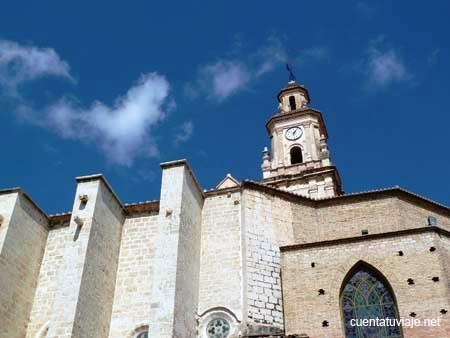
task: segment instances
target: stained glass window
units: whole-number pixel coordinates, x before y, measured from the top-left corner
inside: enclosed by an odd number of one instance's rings
[[[341,306],[345,328],[346,338],[402,338],[401,329],[394,320],[399,318],[397,307],[395,303],[394,297],[387,284],[378,274],[367,266],[361,264],[348,279],[341,294]],[[363,319],[369,319],[371,325],[361,326]]]
[[[207,327],[207,333],[209,338],[227,338],[230,332],[230,325],[228,321],[224,319],[220,318],[217,318],[210,321]]]

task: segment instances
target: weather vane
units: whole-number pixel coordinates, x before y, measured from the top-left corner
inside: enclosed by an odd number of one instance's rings
[[[289,73],[289,82],[296,82],[296,78],[293,72],[291,65],[288,63],[286,63],[286,68]]]

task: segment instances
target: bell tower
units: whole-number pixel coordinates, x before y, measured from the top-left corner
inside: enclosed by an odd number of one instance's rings
[[[263,152],[263,161],[262,165],[263,183],[272,186],[313,198],[320,198],[336,196],[342,194],[340,177],[336,167],[332,164],[327,143],[328,135],[321,111],[309,107],[310,97],[307,89],[302,85],[297,83],[289,66],[290,77],[288,84],[280,90],[277,96],[279,104],[277,113],[269,119],[266,125],[267,130],[271,140],[271,154],[266,146]]]

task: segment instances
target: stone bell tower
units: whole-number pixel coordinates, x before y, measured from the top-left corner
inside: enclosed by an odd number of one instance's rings
[[[336,167],[332,164],[327,143],[328,135],[321,111],[309,107],[310,97],[307,89],[302,85],[297,83],[289,67],[290,75],[290,80],[286,86],[280,90],[277,96],[279,104],[278,111],[267,123],[266,127],[271,139],[271,155],[266,146],[263,152],[263,161],[262,165],[263,183],[295,193],[314,198],[320,198],[336,196],[342,194],[340,177]]]

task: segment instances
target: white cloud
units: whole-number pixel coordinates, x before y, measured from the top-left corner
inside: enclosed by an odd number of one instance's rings
[[[203,66],[199,69],[196,80],[185,85],[185,94],[191,98],[197,98],[202,95],[216,101],[221,102],[235,94],[250,87],[251,83],[256,81],[262,76],[271,71],[278,65],[286,61],[286,53],[283,45],[281,41],[272,35],[263,47],[248,55],[239,59],[235,57],[223,58]]]
[[[194,126],[192,122],[191,121],[187,121],[180,126],[180,130],[179,131],[176,135],[175,140],[175,144],[179,144],[187,141],[192,135],[194,130]]]
[[[205,97],[217,102],[222,102],[234,95],[244,90],[247,90],[263,76],[272,71],[277,67],[284,70],[284,65],[288,60],[287,52],[282,40],[273,35],[269,37],[264,45],[255,51],[247,55],[234,51],[230,54],[234,56],[226,58],[221,58],[216,61],[200,67],[195,80],[185,85],[184,91],[186,96],[192,99],[196,99],[200,97]],[[329,49],[323,46],[318,46],[301,50],[300,55],[294,63],[304,64],[312,62],[327,62],[331,59]],[[236,54],[242,55],[238,58]]]
[[[70,74],[70,70],[69,65],[58,56],[54,49],[50,48],[41,48],[33,46],[24,46],[12,41],[0,40],[0,86],[7,90],[9,95],[16,94],[17,87],[23,83],[47,76],[53,76],[65,78],[74,81]]]
[[[75,98],[63,97],[55,103],[47,105],[40,109],[34,109],[32,103],[22,97],[20,85],[47,76],[54,76],[72,80],[68,64],[60,58],[54,49],[31,46],[24,46],[12,41],[0,40],[0,88],[5,88],[4,97],[11,98],[16,105],[15,110],[18,115],[30,123],[54,131],[64,138],[76,140],[100,148],[110,162],[130,167],[137,156],[156,156],[158,152],[158,147],[153,136],[153,131],[158,122],[164,119],[166,113],[176,110],[176,103],[169,95],[169,83],[165,77],[156,73],[143,74],[135,85],[130,88],[125,95],[118,97],[111,106],[98,101],[93,102],[87,109]],[[188,133],[192,133],[192,125],[181,126],[185,133],[181,140],[188,137]]]
[[[205,66],[201,71],[201,75],[200,75],[205,86],[211,88],[210,96],[215,98],[219,101],[222,101],[246,86],[250,80],[251,76],[250,72],[247,66],[237,61],[219,61],[215,63]]]
[[[394,50],[382,51],[373,48],[370,52],[368,63],[368,68],[370,79],[372,83],[378,86],[387,86],[393,82],[405,80],[407,76],[407,72],[403,63],[397,54]]]
[[[394,83],[409,81],[412,78],[398,52],[393,48],[385,47],[384,37],[380,37],[373,41],[368,49],[364,58],[359,61],[356,69],[361,72],[362,72],[366,79],[367,84],[371,89],[384,88]]]
[[[164,118],[165,114],[163,108],[169,93],[169,83],[164,77],[155,73],[143,75],[136,84],[127,91],[126,95],[119,97],[111,107],[99,102],[94,102],[89,109],[83,109],[76,103],[67,99],[63,99],[48,108],[45,113],[47,127],[55,129],[63,138],[80,140],[87,143],[96,145],[104,151],[111,162],[123,165],[130,166],[137,155],[154,156],[158,154],[158,148],[154,140],[151,136],[151,130],[153,126]]]

